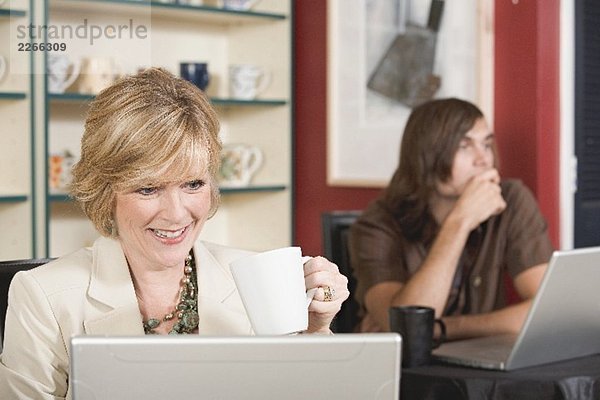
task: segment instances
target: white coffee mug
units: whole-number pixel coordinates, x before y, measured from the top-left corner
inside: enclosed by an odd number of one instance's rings
[[[237,99],[250,100],[254,99],[265,91],[271,83],[271,74],[261,67],[257,65],[247,64],[239,64],[229,66],[230,82],[230,97]]]
[[[253,176],[261,166],[263,161],[263,156],[261,151],[257,146],[246,144],[228,144],[223,146],[221,157],[221,167],[219,171],[219,181],[221,187],[241,187],[248,186]]]
[[[258,335],[280,335],[291,334],[303,331],[308,328],[308,307],[314,296],[317,288],[307,291],[305,286],[303,264],[308,261],[311,257],[302,257],[300,247],[286,247],[247,256],[230,263],[231,270],[240,295],[251,322],[254,332]]]
[[[47,56],[47,76],[48,92],[58,94],[64,93],[67,88],[77,79],[80,71],[80,65],[79,61],[71,61],[66,54],[49,53]]]

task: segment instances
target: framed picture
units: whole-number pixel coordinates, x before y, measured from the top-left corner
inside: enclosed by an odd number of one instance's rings
[[[327,148],[328,184],[338,186],[385,187],[398,164],[401,136],[408,117],[413,107],[431,98],[457,97],[471,101],[479,106],[485,114],[489,124],[493,126],[493,0],[328,0],[328,133]]]

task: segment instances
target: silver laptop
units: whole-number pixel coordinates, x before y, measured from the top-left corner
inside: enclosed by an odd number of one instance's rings
[[[508,370],[532,366],[600,353],[600,257],[600,246],[566,251],[554,251],[547,270],[520,333],[515,336],[493,336],[445,343],[434,351],[434,359],[456,364],[489,369]]]
[[[400,387],[400,336],[396,334],[340,334],[331,336],[317,335],[242,337],[165,336],[115,337],[79,336],[71,339],[71,381],[74,400],[103,399],[111,400],[196,398],[209,399],[337,399],[373,399],[398,400]]]

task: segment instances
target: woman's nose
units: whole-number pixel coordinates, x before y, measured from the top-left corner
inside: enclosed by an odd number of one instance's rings
[[[163,197],[162,205],[162,209],[163,215],[174,221],[178,220],[185,216],[187,212],[185,205],[180,192],[176,190],[171,191],[166,191]]]

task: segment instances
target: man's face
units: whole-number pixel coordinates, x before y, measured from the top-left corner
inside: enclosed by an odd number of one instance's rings
[[[486,120],[480,117],[475,123],[472,129],[465,134],[454,157],[451,176],[449,180],[437,183],[437,190],[440,195],[450,197],[457,197],[461,195],[470,179],[484,171],[491,169],[494,165],[494,154],[493,150],[494,142],[494,136],[487,126]]]

